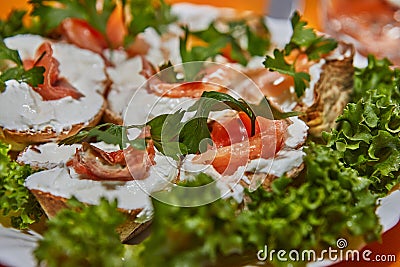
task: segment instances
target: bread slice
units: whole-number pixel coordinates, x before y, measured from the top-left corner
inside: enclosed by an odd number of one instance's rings
[[[310,135],[317,137],[321,137],[322,132],[336,128],[336,119],[342,112],[349,101],[353,86],[354,68],[353,63],[353,59],[355,51],[352,45],[341,42],[335,52],[336,54],[325,59],[325,63],[322,67],[322,71],[319,79],[314,88],[314,101],[311,106],[307,106],[302,103],[296,106],[295,110],[305,112],[305,116],[302,117],[307,123],[310,128]]]
[[[34,145],[30,146],[21,153],[16,160],[22,164],[29,164],[34,168],[40,168],[45,170],[37,172],[28,177],[25,182],[25,186],[32,192],[39,202],[46,214],[50,219],[56,215],[61,209],[67,208],[67,201],[73,196],[83,203],[89,205],[96,205],[102,197],[106,198],[111,201],[117,198],[118,204],[118,209],[127,216],[127,221],[116,230],[120,235],[121,242],[125,243],[128,242],[146,228],[150,223],[152,207],[150,194],[162,190],[177,176],[177,167],[173,163],[172,159],[161,156],[158,153],[155,157],[155,165],[151,166],[147,177],[142,180],[119,181],[107,180],[93,180],[76,173],[73,167],[66,166],[69,159],[73,157],[75,151],[81,145],[75,145],[70,147],[66,146],[59,147],[56,143],[47,143],[40,145]],[[113,145],[108,145],[104,143],[94,143],[95,146],[109,152],[119,150]]]
[[[349,100],[353,85],[353,76],[354,72],[353,59],[355,51],[353,45],[339,42],[338,47],[331,53],[309,67],[309,72],[311,79],[308,87],[300,98],[296,96],[291,83],[287,83],[286,79],[280,80],[283,77],[275,72],[271,72],[267,69],[263,68],[250,69],[245,71],[249,78],[253,80],[261,92],[266,95],[271,105],[276,109],[283,112],[298,111],[304,113],[301,117],[307,124],[310,128],[309,131],[310,135],[320,138],[322,131],[328,131],[336,126],[335,121]]]
[[[47,46],[52,55],[44,61],[49,65],[47,71],[56,71],[45,78],[45,83],[51,84],[50,88],[33,88],[25,82],[19,82],[15,80],[8,80],[5,84],[5,90],[0,95],[0,138],[8,143],[14,144],[13,149],[22,148],[28,144],[40,143],[59,140],[74,134],[84,127],[96,125],[102,118],[106,105],[103,94],[110,82],[105,71],[105,64],[102,58],[92,52],[78,48],[72,45],[48,39],[35,35],[17,35],[4,39],[5,44],[11,49],[17,50],[22,60],[27,62],[37,59],[37,50]],[[78,92],[79,98],[70,95],[47,99],[40,92],[55,90],[52,86],[61,88],[71,86]]]
[[[97,125],[101,120],[106,107],[106,103],[104,100],[101,107],[95,115],[88,122],[71,125],[71,129],[60,132],[56,132],[52,127],[48,127],[42,130],[37,131],[35,130],[25,130],[25,131],[6,129],[0,126],[0,139],[5,141],[6,143],[13,144],[13,148],[17,148],[20,147],[25,148],[27,145],[32,144],[51,142],[59,141],[68,137],[76,134],[83,128]]]
[[[143,231],[150,225],[150,221],[143,223],[136,222],[137,216],[142,210],[142,209],[129,210],[119,209],[127,218],[124,223],[117,227],[116,231],[120,235],[120,239],[122,243],[130,242],[133,238],[137,236]],[[31,190],[32,193],[36,198],[45,212],[48,218],[50,219],[56,215],[60,210],[68,208],[67,201],[69,199],[53,195],[51,193],[43,192],[39,190]]]

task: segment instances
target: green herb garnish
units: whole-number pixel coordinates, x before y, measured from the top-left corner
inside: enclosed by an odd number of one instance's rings
[[[0,62],[4,63],[3,67],[5,68],[0,74],[0,92],[4,91],[6,86],[5,82],[9,80],[14,79],[20,82],[25,82],[34,87],[38,86],[38,85],[43,83],[44,79],[43,75],[45,70],[44,67],[39,67],[35,66],[28,70],[24,70],[23,63],[19,55],[18,51],[8,48],[4,43],[0,41]],[[13,67],[9,67],[8,62],[12,62],[15,66]]]
[[[27,33],[30,32],[28,28],[23,24],[23,19],[27,12],[26,10],[12,10],[9,14],[5,20],[0,20],[0,39],[4,39],[4,38],[19,34]]]
[[[171,6],[163,0],[152,1],[144,0],[134,0],[129,2],[129,8],[132,18],[128,26],[128,33],[129,39],[144,31],[146,28],[151,27],[155,29],[159,34],[164,33],[167,29],[168,25],[172,23],[177,19],[171,12]]]
[[[292,16],[291,21],[293,32],[290,41],[283,50],[275,49],[273,53],[273,57],[267,55],[264,62],[264,66],[273,71],[277,71],[280,73],[292,76],[294,79],[294,86],[297,97],[301,97],[307,87],[310,80],[310,75],[305,72],[297,72],[295,66],[298,55],[292,64],[290,64],[285,60],[285,56],[288,56],[293,50],[297,50],[307,56],[309,60],[317,60],[337,47],[337,43],[334,39],[321,36],[317,36],[313,29],[307,27],[307,22],[301,20],[300,14],[296,11]]]
[[[199,61],[214,60],[217,55],[223,54],[229,58],[243,65],[247,65],[248,61],[251,56],[264,56],[270,46],[270,34],[263,20],[260,18],[257,29],[249,26],[245,20],[234,21],[227,23],[227,30],[222,31],[217,28],[216,23],[212,23],[207,29],[199,31],[191,31],[186,27],[184,27],[184,36],[180,38],[180,52],[183,63],[188,62]],[[188,39],[190,35],[195,36],[206,44],[203,46],[194,46],[188,49],[187,45]],[[185,76],[189,81],[198,73],[198,69],[187,69],[191,65],[185,66]],[[224,54],[224,50],[228,49]]]
[[[352,97],[352,101],[355,102],[362,98],[366,90],[379,88],[384,87],[394,88],[396,80],[394,78],[400,76],[400,69],[392,69],[393,64],[387,59],[376,59],[373,55],[369,55],[367,59],[369,64],[364,68],[355,68],[354,81],[353,93]]]
[[[32,4],[33,8],[31,15],[39,17],[43,33],[48,33],[55,29],[66,18],[72,17],[86,20],[89,24],[102,33],[105,34],[108,19],[116,6],[116,1],[112,0],[107,0],[101,1],[101,7],[98,6],[100,2],[93,0],[82,0],[78,1],[70,0],[30,0],[29,3]]]
[[[59,145],[68,145],[88,140],[93,137],[98,141],[103,141],[107,143],[118,145],[123,149],[127,143],[145,149],[143,138],[138,144],[138,140],[128,140],[126,130],[132,128],[143,128],[150,125],[150,137],[158,151],[165,155],[178,159],[183,155],[192,154],[206,151],[207,145],[211,143],[210,131],[207,124],[210,112],[230,109],[246,113],[250,118],[252,127],[251,131],[254,136],[255,128],[256,114],[253,109],[260,109],[260,106],[252,106],[241,99],[237,100],[228,94],[212,91],[203,93],[201,98],[197,101],[186,111],[180,110],[172,114],[163,114],[154,118],[142,125],[135,125],[123,126],[110,123],[102,124],[94,127],[84,128],[76,134],[60,141]],[[184,120],[183,119],[186,112],[195,112],[193,116]],[[299,114],[296,112],[292,114],[282,114],[280,115],[295,116]]]

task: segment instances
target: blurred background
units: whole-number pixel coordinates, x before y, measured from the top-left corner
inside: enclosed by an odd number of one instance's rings
[[[231,7],[240,10],[251,10],[259,14],[263,14],[273,18],[282,19],[288,19],[294,10],[299,10],[308,22],[310,27],[330,34],[337,39],[354,43],[358,51],[364,56],[370,53],[374,54],[379,58],[387,57],[396,65],[400,65],[400,53],[398,47],[400,44],[400,0],[354,0],[350,1],[346,0],[248,0],[242,1],[220,0],[165,0],[169,3],[190,2],[198,4],[203,4],[221,7]],[[0,0],[0,19],[4,19],[11,9],[29,9],[28,0]]]

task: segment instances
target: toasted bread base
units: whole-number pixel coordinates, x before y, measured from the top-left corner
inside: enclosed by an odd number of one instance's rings
[[[135,222],[137,215],[142,211],[141,209],[129,210],[119,209],[123,214],[127,216],[127,219],[122,225],[118,226],[116,230],[120,237],[121,243],[127,243],[129,242],[143,231],[150,225],[150,221],[143,223],[139,223]],[[60,210],[68,208],[67,203],[68,199],[63,197],[52,195],[51,193],[45,192],[38,190],[33,189],[31,191],[38,201],[46,214],[50,219],[56,215]]]
[[[305,115],[301,117],[307,124],[310,127],[309,131],[310,135],[318,138],[321,137],[323,131],[329,131],[332,129],[336,128],[336,119],[342,112],[349,101],[353,86],[353,79],[354,73],[353,58],[355,51],[353,46],[345,43],[339,43],[339,47],[337,48],[344,52],[347,51],[351,51],[350,55],[340,60],[336,59],[327,61],[323,66],[321,75],[319,80],[315,86],[314,91],[315,97],[314,104],[308,108],[300,105],[299,105],[294,109],[298,111],[305,112]]]
[[[29,131],[31,130],[24,131],[20,131],[5,129],[2,127],[0,127],[0,139],[12,145],[12,150],[23,150],[27,145],[32,144],[43,143],[53,141],[58,141],[64,139],[77,133],[83,128],[97,125],[100,121],[106,108],[105,100],[103,104],[99,110],[97,114],[87,123],[83,123],[72,125],[70,130],[59,133],[56,132],[50,127],[44,130],[38,131]]]

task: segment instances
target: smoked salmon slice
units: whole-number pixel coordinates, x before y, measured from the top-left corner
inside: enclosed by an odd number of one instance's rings
[[[49,42],[44,42],[38,49],[36,52],[35,59],[24,60],[23,64],[25,69],[29,69],[35,66],[41,66],[45,68],[44,77],[44,82],[33,88],[36,92],[40,94],[45,101],[50,100],[57,100],[65,97],[70,96],[75,99],[78,99],[84,95],[73,87],[65,78],[59,77],[59,63],[56,58],[53,57],[53,50]]]
[[[251,126],[250,120],[245,113],[239,113],[239,118],[235,117],[223,123],[212,124],[211,129],[211,137],[215,146],[204,153],[196,156],[193,162],[204,164],[211,164],[219,173],[229,175],[233,174],[239,167],[247,164],[249,160],[260,158],[272,158],[278,151],[282,149],[285,139],[285,133],[289,124],[286,120],[271,120],[258,116],[256,119],[256,126],[255,135],[250,136],[251,130],[249,127]]]

